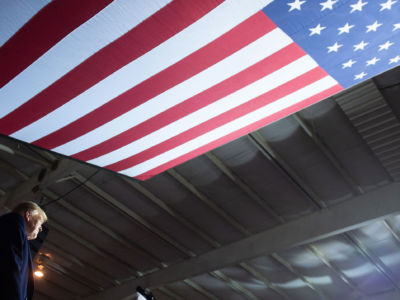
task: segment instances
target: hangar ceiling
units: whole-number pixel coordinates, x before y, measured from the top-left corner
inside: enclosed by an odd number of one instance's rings
[[[400,108],[399,95],[400,69],[396,68],[279,121],[258,130],[145,181],[141,182],[52,153],[4,136],[0,137],[0,176],[1,212],[5,213],[20,201],[35,199],[45,207],[49,217],[47,237],[35,258],[36,263],[44,266],[45,277],[36,280],[36,299],[132,299],[137,284],[149,288],[158,300],[246,299],[399,299],[400,293],[400,155]]]

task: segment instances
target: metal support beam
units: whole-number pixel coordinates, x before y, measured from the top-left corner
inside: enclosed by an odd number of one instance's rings
[[[22,175],[21,179],[26,179],[22,183],[11,190],[7,191],[5,195],[1,198],[0,202],[0,206],[4,206],[11,209],[16,206],[19,202],[23,201],[25,197],[29,196],[34,197],[41,193],[41,191],[54,182],[58,179],[68,174],[76,167],[76,163],[71,160],[67,159],[63,159],[59,160],[55,160],[49,167],[41,169],[28,178],[28,177],[20,172]]]
[[[173,169],[166,171],[169,175],[185,187],[189,191],[193,194],[202,202],[210,208],[224,220],[237,230],[246,236],[250,236],[251,234],[247,229],[231,216],[224,211],[224,210],[219,207],[210,199],[205,195],[199,191],[196,187],[180,174]]]
[[[142,248],[138,245],[134,244],[129,241],[124,237],[110,229],[101,222],[79,209],[74,206],[62,198],[59,199],[59,196],[50,190],[46,190],[43,192],[45,196],[52,200],[57,199],[57,204],[59,205],[76,216],[80,218],[97,229],[110,237],[116,241],[123,246],[126,247],[135,253],[143,258],[151,261],[155,266],[162,267],[161,263],[155,258],[149,254]],[[137,271],[137,275],[141,274]]]
[[[245,270],[258,280],[259,280],[268,288],[272,290],[277,294],[281,296],[282,298],[286,300],[290,300],[290,297],[280,289],[277,285],[273,283],[269,280],[263,275],[247,263],[243,262],[239,264],[244,270]]]
[[[107,204],[123,213],[127,216],[132,220],[135,221],[142,226],[179,251],[183,254],[188,257],[192,257],[196,256],[195,254],[177,241],[171,237],[171,236],[155,226],[139,215],[130,208],[116,199],[112,196],[90,181],[87,181],[86,178],[81,175],[77,172],[73,172],[74,177],[86,187],[101,198]],[[161,262],[159,262],[159,263],[161,267]]]
[[[326,203],[319,199],[315,192],[311,188],[307,186],[302,178],[282,159],[278,153],[276,153],[262,135],[258,132],[254,132],[247,135],[248,138],[259,150],[291,183],[306,195],[308,196],[310,201],[316,208],[320,208],[327,207]]]
[[[370,251],[365,246],[353,233],[349,232],[344,234],[347,239],[356,249],[361,255],[371,262],[375,269],[393,285],[397,292],[400,297],[400,287],[397,282],[396,277],[387,266],[383,263],[381,259],[375,255]]]
[[[319,289],[313,284],[303,275],[297,270],[287,261],[276,253],[274,253],[270,255],[273,259],[282,265],[291,273],[297,277],[302,281],[303,281],[305,285],[311,289],[318,295],[320,299],[328,299],[328,297]]]
[[[59,299],[72,299],[77,296],[76,295],[68,289],[59,284],[59,282],[54,281],[46,277],[47,278],[43,277],[39,280],[42,282],[41,284],[54,287],[53,288],[52,291],[57,291],[57,295],[53,295]],[[37,284],[35,284],[35,289],[38,289],[36,290],[41,291],[41,285]]]
[[[144,187],[137,182],[132,180],[125,177],[121,177],[126,183],[146,197],[149,200],[162,210],[173,218],[183,226],[190,230],[196,234],[205,241],[215,248],[221,247],[221,245],[200,228],[175,211],[170,207],[166,203]]]
[[[97,247],[90,242],[81,237],[77,234],[69,230],[64,226],[59,224],[53,220],[49,219],[46,224],[49,224],[51,228],[67,236],[76,242],[82,245],[88,249],[92,252],[97,254],[105,259],[109,259],[113,261],[116,265],[125,270],[130,274],[134,274],[135,270],[127,265],[126,262],[116,257],[112,254]]]
[[[18,143],[13,149],[6,145],[2,144],[0,144],[0,150],[5,152],[9,154],[18,156],[30,161],[36,164],[46,168],[51,166],[51,161],[53,161],[57,158],[55,156],[44,158],[45,157],[38,158],[37,156],[43,156],[40,154],[35,150],[34,150],[33,146],[26,144],[22,144]],[[36,156],[33,156],[19,150],[21,145],[25,145],[25,148],[35,152]]]
[[[298,114],[294,114],[293,117],[299,124],[307,134],[314,142],[330,162],[343,177],[358,194],[365,192],[359,184],[342,165],[338,158],[335,155],[329,148],[321,138],[319,138],[310,125]]]
[[[63,277],[66,278],[83,287],[90,290],[99,292],[104,290],[103,288],[95,283],[91,280],[85,278],[79,274],[69,268],[62,267],[62,266],[50,260],[43,262],[43,264],[47,273],[49,271],[57,273]]]
[[[145,286],[150,288],[160,286],[168,283],[182,280],[238,263],[260,256],[277,252],[292,247],[301,245],[349,231],[385,217],[400,212],[400,183],[393,183],[359,196],[331,207],[327,208],[273,228],[191,259],[172,265],[167,268],[128,282],[118,287],[113,288],[87,299],[120,299],[128,295],[139,285]],[[354,213],[354,207],[358,208],[357,213]]]
[[[178,295],[169,289],[165,287],[161,287],[157,289],[171,298],[175,300],[184,300],[184,298]]]
[[[393,237],[397,242],[400,246],[400,235],[396,228],[393,226],[392,225],[389,221],[385,220],[383,222],[384,225],[389,231]]]
[[[272,207],[254,191],[241,179],[236,175],[233,172],[229,167],[216,156],[210,152],[209,152],[204,155],[221,171],[240,189],[251,199],[257,204],[268,214],[278,223],[283,223],[286,221],[274,211]]]
[[[29,178],[28,176],[23,173],[14,166],[8,162],[4,160],[0,159],[0,169],[13,177],[17,178],[23,181],[28,180]]]
[[[200,293],[207,298],[213,300],[218,300],[218,298],[212,294],[207,290],[203,287],[192,280],[188,279],[184,280],[184,282],[190,287],[194,289],[198,292]]]
[[[331,262],[329,260],[318,248],[318,247],[312,244],[310,244],[307,248],[311,251],[332,271],[343,281],[352,289],[356,292],[362,297],[364,297],[365,296],[361,290],[353,283],[351,279],[347,277],[343,271],[334,264]]]
[[[252,300],[258,300],[259,298],[252,293],[252,292],[247,289],[241,284],[235,280],[234,280],[230,278],[222,272],[220,271],[214,271],[210,273],[213,277],[214,277],[220,280],[221,280],[227,284],[236,292],[247,297],[248,298]]]
[[[348,183],[352,187],[356,193],[360,194],[364,194],[365,190],[361,186],[350,174],[344,167],[338,159],[321,138],[318,137],[309,124],[305,121],[298,115],[295,114],[294,117],[306,133],[311,137],[318,147]],[[374,266],[378,272],[379,272],[390,281],[400,293],[400,288],[393,278],[395,278],[388,268],[384,264],[378,257],[374,257],[366,248],[361,241],[358,241],[356,237],[350,233],[346,233],[345,236],[355,247],[360,254],[368,259]],[[350,282],[344,277],[340,277],[345,283],[349,284]],[[354,288],[356,286],[350,285]],[[355,290],[359,292],[356,288]]]
[[[51,296],[47,294],[42,291],[40,291],[37,289],[35,289],[35,295],[39,296],[41,300],[57,300]]]
[[[109,282],[114,286],[118,285],[118,283],[113,279],[111,275],[107,274],[96,266],[93,265],[88,263],[89,262],[84,262],[75,256],[61,248],[57,246],[53,243],[48,240],[46,240],[45,245],[45,249],[46,249],[50,250],[50,253],[54,254],[54,253],[58,255],[63,257],[63,258],[71,263],[71,264],[80,266],[80,267],[84,268],[93,274],[95,274],[98,276],[102,277],[104,280]],[[61,266],[64,267],[66,266]]]

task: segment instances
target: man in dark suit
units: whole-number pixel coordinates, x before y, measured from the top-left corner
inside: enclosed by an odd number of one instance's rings
[[[33,290],[34,286],[33,275],[32,260],[28,240],[36,239],[37,235],[42,229],[42,224],[47,221],[47,217],[44,211],[34,202],[23,202],[15,207],[13,211],[0,217],[0,299],[9,300],[31,300],[33,296]]]

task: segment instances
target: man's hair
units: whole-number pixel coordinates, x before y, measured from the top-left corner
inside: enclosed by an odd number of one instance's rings
[[[31,201],[27,201],[19,204],[13,209],[13,212],[21,214],[23,214],[27,211],[31,212],[36,211],[40,214],[43,220],[43,222],[46,222],[47,220],[47,215],[39,205]]]

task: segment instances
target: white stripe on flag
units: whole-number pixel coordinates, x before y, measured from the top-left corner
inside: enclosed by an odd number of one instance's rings
[[[101,166],[105,166],[116,162],[141,152],[187,130],[200,124],[231,109],[251,100],[301,75],[317,66],[314,60],[308,56],[303,57],[295,61],[265,77],[225,97],[211,104],[152,133],[128,145],[95,159],[88,161],[90,163]]]
[[[181,83],[115,119],[72,141],[51,150],[68,155],[72,155],[81,151],[89,148],[113,137],[120,133],[141,123],[207,89],[249,67],[288,45],[292,42],[288,36],[278,29],[276,29],[254,42],[209,68]]]
[[[337,84],[335,80],[329,76],[327,76],[289,95],[244,116],[226,124],[192,140],[135,166],[121,171],[120,173],[130,176],[135,177],[166,163],[183,155],[199,148],[246,126],[256,122],[285,108],[289,107],[327,89]]]
[[[121,36],[150,16],[156,12],[172,0],[143,1],[141,0],[115,0],[92,18],[77,28],[64,38],[17,76],[5,85],[0,91],[0,99],[9,99],[0,106],[0,119],[36,95],[101,49]]]
[[[45,6],[52,0],[0,0],[0,47],[12,37],[16,32]]]
[[[172,65],[214,40],[254,14],[273,0],[261,0],[255,1],[239,0],[225,1],[208,14],[173,37],[122,68],[59,108],[35,122],[18,131],[10,136],[29,142],[39,139],[85,115],[90,112],[136,85],[166,68]]]

